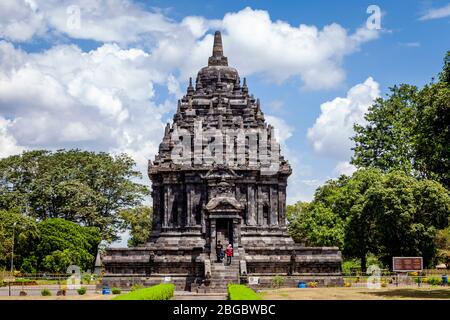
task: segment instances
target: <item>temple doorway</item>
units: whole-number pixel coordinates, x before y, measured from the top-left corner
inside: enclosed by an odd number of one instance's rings
[[[232,219],[217,219],[216,222],[216,242],[220,241],[223,246],[226,247],[229,243],[233,244],[233,223]]]

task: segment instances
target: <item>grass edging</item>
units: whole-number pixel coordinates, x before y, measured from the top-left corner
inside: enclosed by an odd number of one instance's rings
[[[231,284],[227,286],[228,295],[228,299],[231,300],[261,300],[261,296],[252,289],[244,285],[236,284]]]
[[[174,297],[175,286],[172,284],[160,284],[151,287],[140,289],[124,294],[117,296],[111,300],[168,300]]]

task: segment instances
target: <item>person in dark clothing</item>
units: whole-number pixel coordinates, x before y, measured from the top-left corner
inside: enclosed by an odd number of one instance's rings
[[[216,250],[217,262],[222,262],[223,254],[223,247],[220,241],[221,240],[219,240],[216,245]]]
[[[231,263],[231,259],[233,255],[233,248],[231,244],[230,243],[227,247],[226,251],[227,261],[227,265],[230,265]]]

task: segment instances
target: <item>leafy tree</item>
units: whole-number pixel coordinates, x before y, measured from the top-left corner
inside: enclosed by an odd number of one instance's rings
[[[378,169],[357,170],[351,178],[342,177],[334,181],[329,181],[316,191],[314,199],[310,204],[301,203],[288,207],[289,231],[296,241],[303,241],[312,245],[338,245],[347,258],[359,258],[362,271],[366,271],[367,256],[374,254],[379,256],[384,265],[390,265],[392,256],[416,255],[423,256],[426,265],[434,264],[437,254],[435,238],[438,230],[447,227],[450,214],[450,197],[448,192],[440,183],[430,180],[419,180],[401,171],[394,171],[384,174]]]
[[[152,208],[143,206],[134,208],[121,210],[120,215],[123,221],[123,228],[130,230],[131,237],[128,241],[128,246],[131,247],[137,246],[146,243],[149,239],[152,227]]]
[[[450,269],[450,227],[446,228],[438,231],[435,241],[437,246],[438,252],[438,261],[445,264],[447,269]]]
[[[29,255],[29,260],[25,262],[22,268],[26,269],[30,267],[30,260],[36,263],[36,270],[44,270],[57,273],[63,273],[71,265],[76,265],[85,270],[92,269],[95,259],[98,246],[101,240],[101,236],[98,228],[94,227],[84,227],[70,221],[60,218],[50,218],[43,221],[38,224],[39,236],[39,240],[33,251]]]
[[[379,236],[379,254],[382,261],[386,264],[391,265],[392,256],[423,256],[425,265],[431,265],[435,263],[436,249],[435,239],[437,230],[447,227],[450,213],[450,197],[447,190],[437,182],[429,180],[418,180],[400,172],[393,172],[384,176],[382,189],[373,190],[371,197],[378,206],[379,210],[377,221]]]
[[[450,188],[450,60],[450,50],[444,60],[444,66],[437,83],[432,82],[420,89],[415,86],[404,84],[391,88],[390,93],[386,99],[378,98],[365,115],[366,125],[354,125],[355,136],[351,139],[355,140],[354,155],[351,162],[358,167],[376,167],[385,172],[399,170],[416,177],[436,180],[440,182],[448,189]]]
[[[390,88],[391,93],[388,99],[378,98],[365,115],[366,125],[355,124],[354,128],[356,135],[352,138],[355,142],[354,155],[352,159],[352,163],[359,167],[373,167],[378,168],[386,172],[390,170],[402,170],[409,173],[413,171],[414,157],[414,136],[416,120],[416,105],[417,87],[403,84],[398,87]]]
[[[346,184],[342,186],[338,202],[341,203],[340,207],[347,212],[344,239],[343,254],[352,257],[356,257],[360,259],[361,270],[365,273],[367,262],[367,255],[371,253],[374,254],[378,252],[378,244],[377,242],[379,235],[377,228],[377,216],[379,213],[379,205],[371,196],[373,190],[382,189],[381,183],[382,175],[380,171],[375,169],[361,170],[354,173],[351,179],[348,180]]]
[[[300,203],[296,205],[300,210],[288,216],[290,234],[296,242],[301,242],[311,246],[337,246],[341,247],[343,243],[343,221],[330,209],[319,203]]]
[[[20,266],[38,239],[39,233],[36,222],[32,219],[24,216],[15,210],[0,210],[0,267],[3,266],[9,270],[12,252],[13,230],[14,228],[14,266]]]
[[[61,150],[54,152],[40,150],[27,152],[0,160],[0,209],[8,209],[17,208],[23,213],[41,220],[48,218],[63,218],[87,226],[94,226],[99,228],[104,240],[111,241],[118,239],[117,235],[121,225],[119,210],[140,205],[144,197],[150,193],[146,186],[133,182],[132,179],[140,178],[140,173],[134,170],[135,163],[131,158],[124,154],[113,156],[106,153],[98,153],[76,150]]]
[[[423,173],[426,178],[439,181],[450,190],[450,70],[450,50],[445,60],[445,64],[444,71],[441,73],[439,82],[426,85],[421,91],[418,97],[418,105],[416,133],[415,158],[417,170]]]

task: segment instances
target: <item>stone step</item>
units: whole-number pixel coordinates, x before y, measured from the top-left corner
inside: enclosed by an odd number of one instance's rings
[[[235,284],[239,283],[240,259],[235,257],[234,257],[229,265],[226,263],[226,259],[224,262],[220,263],[215,262],[211,263],[211,279],[210,283],[204,290],[211,292],[226,292],[228,284]]]
[[[215,286],[211,285],[207,287],[210,289],[218,289],[216,290],[220,289],[226,291],[229,284],[239,284],[236,282],[234,283],[228,283],[224,285],[213,285]]]
[[[223,276],[219,277],[212,277],[211,280],[213,282],[220,281],[218,282],[231,280],[233,281],[237,281],[239,279],[238,276]]]
[[[240,262],[239,264],[239,261],[235,261],[237,262],[230,262],[232,263],[228,265],[228,264],[219,263],[215,263],[211,264],[211,267],[216,266],[239,266]]]
[[[239,270],[239,268],[235,267],[219,267],[215,268],[211,268],[211,271],[222,272],[238,272]]]
[[[232,262],[232,263],[228,265],[229,264],[225,264],[219,263],[211,264],[211,267],[216,266],[239,266],[239,262],[238,261],[236,262]]]

